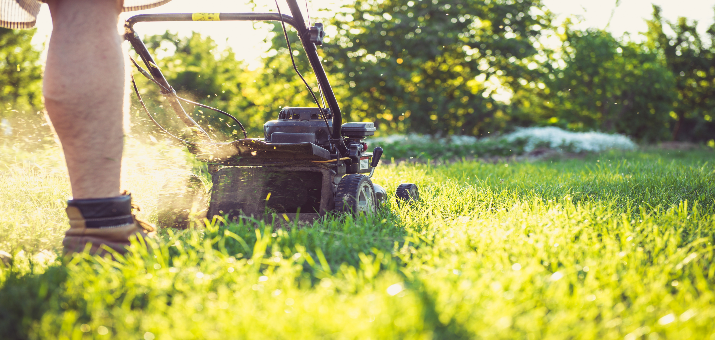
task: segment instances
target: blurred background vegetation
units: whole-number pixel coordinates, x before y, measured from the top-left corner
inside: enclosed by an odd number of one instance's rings
[[[702,37],[693,21],[683,17],[672,23],[662,18],[660,7],[655,6],[646,32],[636,40],[627,36],[619,38],[602,29],[577,30],[569,19],[558,26],[540,0],[447,0],[417,1],[385,0],[358,0],[323,21],[330,36],[319,51],[346,119],[376,121],[381,135],[415,133],[443,136],[453,134],[482,137],[511,132],[517,127],[554,126],[573,131],[596,131],[624,134],[643,144],[670,140],[712,144],[715,131],[715,23]],[[263,55],[262,66],[254,69],[236,58],[234,52],[197,33],[187,38],[168,33],[144,37],[167,78],[181,96],[233,113],[246,125],[250,137],[261,137],[263,121],[276,118],[281,106],[314,106],[310,95],[293,71],[280,24],[275,24],[267,39],[272,47]],[[17,120],[42,120],[41,85],[41,53],[29,43],[34,31],[0,29],[0,94],[4,135],[19,133]],[[228,140],[240,135],[240,131],[223,117],[189,105],[185,108]],[[171,128],[171,113],[164,114],[159,90],[135,72],[137,83],[152,113]],[[161,134],[147,119],[134,96],[132,100],[133,130],[138,134],[160,139]],[[288,32],[299,69],[318,93],[317,84],[294,32]],[[555,36],[557,44],[544,43]]]

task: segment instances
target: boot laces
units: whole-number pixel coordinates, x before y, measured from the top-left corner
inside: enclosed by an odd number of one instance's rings
[[[156,229],[152,224],[148,222],[138,218],[134,212],[135,211],[139,212],[140,210],[141,212],[141,207],[137,204],[131,201],[132,216],[136,224],[148,233],[156,231]],[[122,195],[126,195],[131,196],[130,192],[126,190],[122,191]]]

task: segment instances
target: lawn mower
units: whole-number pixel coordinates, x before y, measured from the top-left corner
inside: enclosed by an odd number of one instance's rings
[[[217,215],[233,220],[244,217],[263,218],[277,217],[286,221],[311,221],[330,212],[373,215],[386,198],[386,191],[371,179],[383,153],[379,146],[369,153],[364,139],[375,134],[374,122],[353,122],[343,123],[341,111],[318,55],[316,46],[322,45],[325,34],[322,24],[306,25],[296,0],[286,0],[292,15],[281,14],[277,1],[278,13],[196,13],[174,14],[141,14],[130,17],[125,24],[125,38],[132,46],[145,65],[145,69],[132,59],[133,63],[142,74],[158,86],[169,106],[191,133],[192,138],[181,138],[170,133],[152,117],[141,98],[133,80],[134,89],[149,118],[165,133],[182,141],[197,158],[207,163],[212,182],[207,214],[209,219]],[[285,107],[280,110],[277,119],[264,123],[264,138],[248,138],[242,124],[231,114],[208,106],[181,98],[167,81],[134,28],[135,23],[159,21],[279,21],[282,25],[294,69],[308,89],[317,107]],[[215,142],[181,105],[181,101],[216,111],[232,119],[241,129],[245,138],[229,142]],[[327,106],[323,106],[296,67],[285,24],[296,29]],[[396,198],[405,201],[415,201],[420,198],[417,186],[411,183],[403,183],[397,187]],[[174,227],[187,220],[189,206],[173,207]]]

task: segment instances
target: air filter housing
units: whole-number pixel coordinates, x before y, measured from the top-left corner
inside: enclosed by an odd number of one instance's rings
[[[376,129],[373,122],[350,122],[342,125],[341,132],[343,136],[354,139],[362,139],[366,137],[374,135]]]

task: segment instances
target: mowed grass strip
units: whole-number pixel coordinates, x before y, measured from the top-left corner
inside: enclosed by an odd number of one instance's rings
[[[715,238],[715,153],[706,151],[590,154],[579,159],[558,159],[529,163],[498,163],[460,162],[440,166],[420,165],[384,166],[374,179],[391,193],[401,181],[419,184],[423,201],[414,205],[398,205],[392,196],[385,210],[372,217],[330,216],[312,225],[279,230],[260,222],[226,224],[217,219],[205,229],[182,231],[165,230],[149,252],[137,245],[129,256],[116,262],[88,257],[40,264],[17,260],[13,267],[2,269],[0,295],[0,333],[9,338],[129,338],[152,339],[185,338],[394,339],[398,338],[593,339],[712,339],[715,329],[715,271],[713,249]],[[10,221],[15,233],[24,226]],[[37,252],[39,246],[27,246],[27,253]],[[61,229],[53,220],[44,226]],[[133,191],[152,193],[148,187]],[[128,183],[149,185],[135,179]]]

